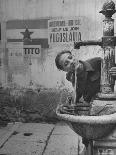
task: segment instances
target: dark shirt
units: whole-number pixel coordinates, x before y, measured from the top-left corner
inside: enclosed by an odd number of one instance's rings
[[[84,100],[88,102],[90,102],[92,98],[96,95],[96,93],[100,91],[100,85],[101,69],[101,63],[102,59],[100,57],[96,57],[85,61],[80,61],[83,65],[84,66],[84,70],[82,74],[80,76],[78,73],[77,77],[76,94],[76,101],[77,103],[82,96],[83,96]],[[66,79],[71,82],[72,82],[73,87],[75,84],[75,73],[73,72],[68,72],[66,75]]]

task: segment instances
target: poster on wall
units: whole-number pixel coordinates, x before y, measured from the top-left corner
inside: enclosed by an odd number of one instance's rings
[[[77,17],[79,18],[64,18],[52,19],[48,21],[48,41],[50,46],[51,44],[51,46],[55,44],[55,45],[58,44],[56,45],[63,44],[73,44],[73,43],[78,41],[81,40],[81,28],[82,22],[81,18]]]
[[[18,70],[23,70],[25,67],[29,65],[30,61],[33,61],[31,60],[37,58],[37,59],[41,57],[41,45],[24,45],[23,42],[9,42],[8,44],[7,42],[8,56],[8,62],[10,69],[10,70],[15,71],[15,69],[17,73]]]
[[[9,42],[8,44],[7,42],[8,56],[9,66],[19,66],[23,64],[23,42]]]
[[[27,56],[31,56],[33,58],[40,58],[41,56],[41,45],[23,45],[24,53],[24,57]]]

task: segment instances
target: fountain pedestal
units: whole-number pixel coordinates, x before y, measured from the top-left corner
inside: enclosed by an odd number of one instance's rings
[[[96,155],[115,155],[116,153],[116,129],[114,129],[110,134],[105,137],[101,139],[97,139],[94,143],[93,150],[93,154]]]

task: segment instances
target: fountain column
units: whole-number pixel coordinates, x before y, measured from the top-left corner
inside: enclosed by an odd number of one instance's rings
[[[109,69],[110,71],[111,67],[114,67],[115,65],[115,45],[116,37],[114,37],[114,19],[112,19],[112,15],[116,12],[115,7],[115,5],[113,1],[109,1],[105,2],[101,11],[99,12],[102,13],[104,16],[105,14],[105,19],[103,21],[103,35],[102,40],[103,56],[103,60],[101,66],[101,93],[99,95],[100,98],[111,98],[115,96],[114,93],[114,86],[115,82],[113,78],[109,73]]]

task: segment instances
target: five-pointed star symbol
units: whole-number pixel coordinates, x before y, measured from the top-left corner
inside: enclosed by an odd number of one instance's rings
[[[25,39],[31,40],[31,39],[30,35],[34,32],[30,32],[27,27],[25,30],[25,32],[19,32],[23,34],[23,40],[27,40]]]

